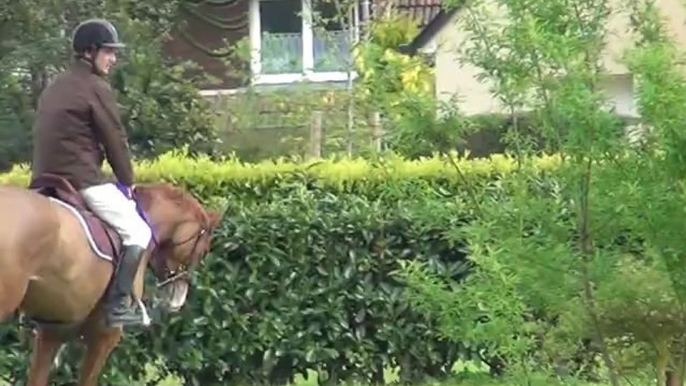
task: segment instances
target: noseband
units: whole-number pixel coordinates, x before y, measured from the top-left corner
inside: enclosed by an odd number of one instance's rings
[[[190,277],[190,272],[191,270],[197,262],[192,260],[191,266],[187,266],[184,264],[180,264],[177,270],[169,270],[167,266],[163,261],[161,263],[167,278],[157,284],[157,288],[161,288],[182,278]],[[160,264],[157,252],[161,246],[154,233],[154,228],[149,218],[139,205],[136,205],[138,213],[150,227],[152,231],[152,239],[154,246],[151,258],[153,265],[158,265]],[[169,243],[169,247],[177,247],[194,240],[193,246],[188,256],[189,260],[192,258],[196,251],[199,242],[202,236],[207,233],[207,229],[201,226],[197,233],[178,243]]]
[[[167,266],[164,262],[161,262],[163,268],[167,278],[157,284],[157,288],[161,288],[174,282],[182,278],[190,277],[190,272],[196,262],[191,259],[192,263],[189,267],[184,264],[180,264],[177,270],[169,270]],[[170,243],[169,247],[177,247],[185,244],[191,241],[194,241],[190,252],[188,256],[189,260],[194,256],[201,237],[208,231],[206,229],[201,227],[198,232],[192,235],[183,241],[176,243]],[[153,255],[151,258],[154,262],[154,264],[159,264],[156,259],[157,258],[156,250],[153,250]],[[155,237],[153,239],[156,248],[160,246]]]

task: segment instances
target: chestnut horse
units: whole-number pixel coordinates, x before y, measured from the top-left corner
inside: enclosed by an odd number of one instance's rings
[[[102,318],[101,302],[108,287],[122,246],[119,236],[90,212],[76,191],[66,180],[55,176],[44,176],[27,189],[10,186],[0,186],[0,206],[2,213],[0,228],[0,323],[17,311],[37,324],[27,386],[46,386],[57,352],[70,336],[77,336],[85,344],[87,351],[81,370],[79,386],[94,386],[105,363],[122,336],[122,328],[106,328]],[[141,305],[145,267],[151,267],[171,312],[178,311],[185,303],[190,283],[189,274],[209,250],[212,230],[217,226],[221,216],[218,212],[205,210],[190,194],[166,183],[136,185],[134,192],[141,214],[153,229],[153,238],[136,277],[134,296]],[[146,323],[151,321],[145,311]]]

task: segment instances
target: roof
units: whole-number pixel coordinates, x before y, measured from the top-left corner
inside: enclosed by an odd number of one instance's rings
[[[405,15],[417,21],[418,27],[422,29],[431,23],[431,22],[441,10],[441,0],[391,0],[398,13]]]
[[[424,25],[419,34],[409,43],[399,47],[399,51],[406,54],[413,55],[426,44],[451,20],[452,16],[462,8],[461,6],[454,6],[447,10],[438,5],[439,9],[428,22]],[[396,0],[399,1],[431,1],[440,2],[440,0]]]

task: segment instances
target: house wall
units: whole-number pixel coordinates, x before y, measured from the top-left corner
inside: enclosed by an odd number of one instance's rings
[[[493,97],[490,88],[492,83],[478,79],[481,70],[477,67],[467,63],[461,63],[460,58],[457,52],[462,45],[466,44],[468,37],[466,32],[456,27],[457,22],[462,15],[462,10],[452,15],[451,20],[424,46],[435,50],[435,91],[439,100],[446,101],[457,97],[457,104],[463,113],[470,115],[478,115],[486,113],[495,113],[504,110],[503,106]]]
[[[505,107],[494,98],[490,88],[490,82],[478,80],[480,69],[469,64],[460,63],[460,56],[455,52],[467,42],[467,33],[459,28],[456,24],[463,15],[464,10],[454,14],[451,21],[425,45],[425,49],[435,46],[435,86],[437,97],[445,102],[453,98],[457,98],[457,104],[464,114],[473,115],[507,113]],[[608,25],[607,48],[603,55],[604,63],[609,76],[600,82],[601,88],[605,93],[610,103],[620,115],[627,117],[637,117],[634,100],[633,79],[621,58],[624,51],[631,47],[636,38],[628,32],[629,15],[621,10],[623,0],[610,0],[617,10],[610,17]],[[679,47],[686,47],[686,9],[680,0],[657,0],[670,32]],[[490,10],[496,10],[492,4]]]

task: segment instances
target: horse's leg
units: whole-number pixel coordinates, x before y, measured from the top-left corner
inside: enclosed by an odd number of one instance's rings
[[[64,339],[57,333],[39,329],[35,334],[33,351],[31,361],[30,371],[29,372],[27,386],[46,386],[48,383],[49,375],[53,362],[58,350],[64,342]]]
[[[0,268],[0,322],[2,322],[15,312],[20,305],[26,293],[29,282],[27,275],[20,269],[9,269],[5,272]]]
[[[117,345],[121,339],[122,333],[122,329],[106,329],[102,330],[90,331],[83,337],[87,348],[79,382],[79,386],[96,386],[99,375],[109,356],[112,351]]]

